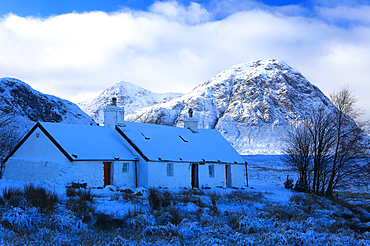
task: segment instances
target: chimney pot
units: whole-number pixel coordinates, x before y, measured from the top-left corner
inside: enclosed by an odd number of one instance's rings
[[[189,117],[184,119],[184,128],[190,129],[193,133],[197,133],[199,132],[198,129],[198,119],[197,121],[194,117],[193,119],[193,112],[192,108],[189,108],[188,112],[189,116]]]
[[[191,107],[188,112],[189,114],[189,118],[192,118],[193,116],[193,111]]]
[[[117,98],[116,97],[112,97],[112,106],[117,106]]]

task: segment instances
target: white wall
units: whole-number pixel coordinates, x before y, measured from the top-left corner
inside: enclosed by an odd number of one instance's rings
[[[206,186],[210,186],[212,188],[216,188],[214,187],[221,186],[226,187],[226,171],[225,164],[220,164],[214,163],[214,177],[209,177],[209,166],[213,164],[206,163],[205,165],[199,165],[199,184],[200,188],[202,188]],[[231,172],[232,186],[235,187],[245,187],[246,185],[245,167],[244,165],[240,165],[230,164],[231,168]]]
[[[200,188],[207,186],[214,188],[218,186],[225,186],[225,165],[221,164],[213,164],[214,165],[214,169],[215,173],[214,172],[214,177],[209,177],[209,165],[213,165],[208,163],[204,165],[199,165],[199,184]]]
[[[69,162],[65,157],[59,158],[38,158],[34,157],[30,158],[20,158],[12,157],[7,162],[4,174],[4,178],[10,180],[17,180],[31,182],[39,182],[48,184],[67,185],[71,184],[72,182],[83,183],[87,183],[88,187],[103,187],[104,183],[104,178],[103,161],[79,161]],[[118,187],[126,186],[135,187],[135,167],[134,162],[130,161],[126,162],[122,161],[112,162],[112,184]],[[122,172],[122,163],[129,163],[129,172],[125,173]]]
[[[235,187],[246,187],[247,183],[246,182],[246,169],[245,165],[235,165],[231,164],[232,182],[232,186]]]
[[[19,158],[13,157],[8,160],[5,167],[4,178],[10,180],[17,180],[31,182],[39,182],[48,184],[67,185],[73,182],[86,183],[90,186],[103,186],[103,175],[102,162],[93,162],[89,161],[79,162],[70,162],[65,158],[38,158],[34,157],[30,158]]]
[[[71,163],[71,167],[65,175],[64,177],[66,177],[67,183],[75,182],[80,183],[87,183],[88,187],[103,187],[104,185],[104,177],[103,162],[101,161],[75,161]]]
[[[40,129],[36,129],[29,137],[20,147],[13,155],[13,157],[66,157],[59,150],[50,140]],[[35,137],[37,133],[39,137]]]
[[[62,157],[63,158],[20,158],[12,157],[6,162],[5,167],[4,178],[10,180],[17,180],[21,181],[34,182],[64,184],[65,182],[64,174],[69,171],[69,161]]]
[[[147,187],[157,187],[162,186],[170,188],[178,188],[191,187],[191,170],[190,163],[173,163],[173,176],[167,176],[167,162],[148,162],[148,172],[149,174]]]
[[[113,177],[112,184],[118,187],[128,186],[129,187],[135,187],[136,185],[136,180],[135,175],[136,177],[135,170],[135,163],[132,161],[115,161],[112,166]],[[124,163],[128,163],[128,172],[123,172],[122,168]]]
[[[173,163],[173,176],[167,176],[167,162],[148,162],[148,171],[149,175],[148,180],[148,185],[145,187],[155,187],[164,186],[170,188],[182,188],[187,187],[191,188],[191,163]],[[209,171],[208,167],[212,164],[208,164],[203,165],[199,165],[199,188],[203,188],[206,186],[213,188],[220,186],[226,187],[226,177],[225,164],[220,164],[214,163],[214,177],[209,177]],[[246,187],[245,165],[237,165],[231,164],[231,169],[232,187]]]

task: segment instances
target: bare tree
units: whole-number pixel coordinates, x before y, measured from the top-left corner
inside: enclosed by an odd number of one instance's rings
[[[304,119],[289,132],[286,139],[286,145],[283,151],[284,155],[283,160],[298,171],[300,175],[299,183],[304,183],[305,186],[310,188],[304,190],[320,195],[332,196],[333,190],[336,188],[348,185],[365,184],[370,184],[370,175],[369,152],[370,148],[369,137],[362,129],[368,125],[368,121],[360,121],[360,117],[363,112],[356,107],[356,99],[352,92],[346,87],[331,95],[331,99],[336,107],[333,112],[323,109],[313,110],[308,118]]]
[[[333,103],[338,108],[334,111],[333,118],[333,126],[335,130],[335,135],[333,158],[331,169],[329,182],[326,191],[326,196],[332,196],[333,191],[337,186],[344,185],[348,180],[353,178],[353,176],[357,176],[357,172],[365,172],[366,165],[360,164],[364,159],[368,157],[369,146],[368,137],[362,129],[370,123],[367,121],[361,121],[360,118],[364,113],[361,109],[357,107],[357,100],[353,92],[348,87],[344,87],[337,91],[331,94],[330,97]]]
[[[322,193],[326,190],[324,188],[328,181],[327,179],[328,167],[331,157],[331,152],[333,141],[333,129],[332,129],[330,113],[322,108],[318,109],[313,109],[307,118],[301,121],[288,132],[286,140],[286,145],[283,151],[284,156],[283,159],[287,164],[295,168],[295,170],[299,172],[300,176],[299,182],[300,186],[304,186],[304,189],[299,189],[301,190],[314,192],[316,194]]]
[[[298,182],[304,191],[308,191],[309,185],[309,175],[312,169],[310,152],[312,143],[308,130],[305,126],[305,124],[297,124],[290,129],[287,133],[287,136],[285,140],[286,144],[283,150],[283,161],[289,165],[295,170],[299,173],[299,180]]]
[[[329,112],[322,108],[317,109],[313,109],[310,115],[311,115],[310,119],[306,120],[304,127],[306,127],[309,134],[312,144],[311,143],[310,155],[313,160],[313,169],[312,192],[316,194],[323,194],[325,190],[324,188],[327,182],[328,167],[331,160],[332,152],[331,154],[334,137],[332,124],[332,118]]]
[[[17,126],[10,115],[5,114],[4,112],[0,112],[0,159],[1,163],[0,170],[0,179],[2,176],[2,174],[4,167],[3,159],[13,149],[20,139],[21,134]]]

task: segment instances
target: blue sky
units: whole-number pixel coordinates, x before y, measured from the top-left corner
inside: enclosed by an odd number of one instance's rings
[[[98,1],[74,1],[70,0],[50,1],[0,0],[0,77],[15,77],[29,84],[37,90],[76,102],[80,102],[95,97],[106,88],[120,81],[127,81],[156,92],[164,92],[168,91],[185,93],[227,68],[240,63],[262,59],[278,58],[298,70],[312,83],[316,85],[327,95],[341,86],[349,85],[359,98],[359,103],[366,111],[370,119],[370,98],[368,94],[370,87],[370,1],[358,0],[337,0],[282,1],[224,0],[196,1],[175,0],[169,1],[112,0]]]
[[[74,0],[59,0],[55,1],[39,0],[35,0],[31,1],[27,0],[2,0],[0,3],[0,15],[4,15],[10,12],[23,17],[28,16],[38,16],[47,17],[51,15],[57,15],[69,13],[74,11],[79,13],[87,11],[102,11],[107,12],[118,11],[126,7],[137,10],[146,10],[156,1],[148,0],[128,0],[124,1],[116,0],[102,0],[98,1]],[[295,4],[307,4],[307,1],[297,0],[285,0],[279,1],[267,0],[263,0],[262,3],[273,6],[281,6]],[[179,4],[189,5],[190,2],[196,2],[203,5],[207,8],[209,8],[213,5],[215,1],[209,1],[203,0],[199,1],[179,0]]]

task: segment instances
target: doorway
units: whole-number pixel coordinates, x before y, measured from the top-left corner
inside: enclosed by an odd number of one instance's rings
[[[104,187],[108,186],[106,185],[111,185],[111,162],[103,162],[104,179],[103,182],[104,180]]]
[[[231,166],[229,165],[225,165],[226,182],[226,187],[228,188],[232,188],[232,184],[231,171]]]
[[[191,166],[191,182],[192,188],[198,188],[199,190],[199,164],[193,163]]]

